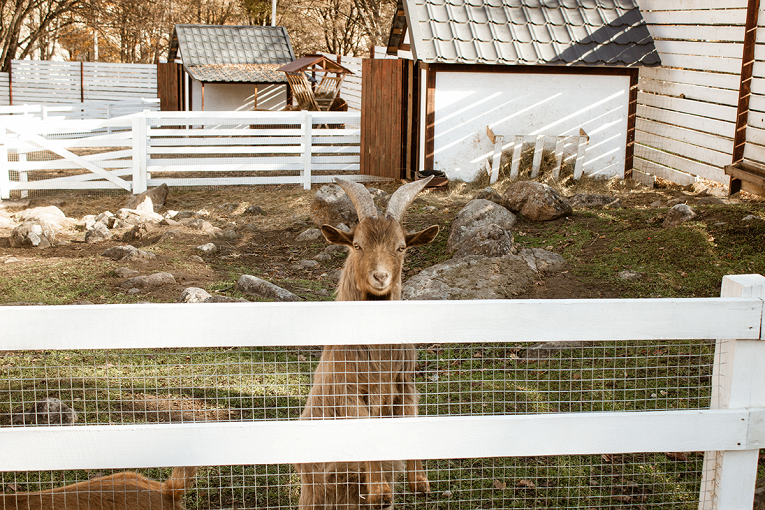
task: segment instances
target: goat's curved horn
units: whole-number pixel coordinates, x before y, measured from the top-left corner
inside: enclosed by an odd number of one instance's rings
[[[377,209],[371,196],[367,189],[362,185],[356,182],[349,181],[335,177],[334,181],[344,190],[351,200],[357,212],[360,223],[365,217],[377,218]]]
[[[419,192],[429,183],[433,176],[429,176],[428,178],[412,182],[400,187],[391,197],[387,209],[386,214],[400,222],[406,210]]]

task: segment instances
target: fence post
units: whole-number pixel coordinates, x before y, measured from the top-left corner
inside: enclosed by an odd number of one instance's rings
[[[139,194],[147,190],[147,119],[145,113],[137,113],[132,120],[132,137],[133,141],[132,152],[133,167],[132,186],[132,190],[133,194]]]
[[[718,339],[716,343],[712,381],[712,391],[711,408],[742,408],[765,407],[765,372],[761,369],[765,360],[765,344],[761,330],[759,340]],[[759,448],[737,451],[705,452],[699,506],[700,510],[752,509],[758,466]],[[765,277],[758,275],[738,275],[723,277],[721,297],[756,297],[765,298]]]
[[[304,117],[303,135],[304,139],[303,162],[303,186],[305,190],[311,190],[311,173],[312,139],[312,125],[313,125],[311,113],[307,112]]]

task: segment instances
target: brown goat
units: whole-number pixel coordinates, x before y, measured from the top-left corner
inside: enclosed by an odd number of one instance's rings
[[[414,382],[416,351],[413,345],[392,344],[388,345],[359,345],[325,346],[314,376],[313,384],[301,419],[356,418],[417,415],[418,396]],[[430,179],[406,184],[397,190],[391,198],[385,215],[380,218],[369,192],[361,184],[335,179],[355,204],[360,221],[352,232],[344,232],[326,224],[321,229],[328,242],[352,247],[339,280],[337,300],[399,300],[401,296],[402,267],[406,248],[430,243],[438,233],[438,226],[432,226],[420,232],[407,233],[401,225],[401,219],[407,207]],[[399,462],[368,461],[356,463],[315,463],[296,466],[301,475],[300,510],[354,509],[390,506],[393,502],[394,473]],[[429,482],[420,460],[410,460],[405,462],[410,491],[421,493],[429,493]]]
[[[6,494],[0,495],[0,510],[184,510],[183,499],[186,489],[192,486],[196,467],[178,467],[173,470],[171,477],[163,483],[151,480],[135,472],[123,472],[46,491],[28,493]]]

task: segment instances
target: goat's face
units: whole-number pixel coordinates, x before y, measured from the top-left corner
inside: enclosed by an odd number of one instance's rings
[[[397,220],[388,216],[381,217],[368,217],[363,219],[352,232],[344,232],[326,224],[321,228],[326,239],[332,243],[350,246],[349,265],[353,270],[353,277],[359,290],[373,299],[388,297],[395,286],[400,285],[404,256],[407,248],[430,243],[436,236],[440,227],[435,225],[419,232],[407,234]]]

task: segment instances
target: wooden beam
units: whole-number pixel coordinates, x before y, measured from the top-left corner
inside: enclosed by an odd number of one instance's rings
[[[632,174],[634,157],[634,149],[635,133],[637,113],[637,107],[639,72],[639,68],[631,68],[630,73],[629,98],[628,103],[627,134],[626,143],[624,179],[631,178]]]
[[[436,70],[435,66],[430,66],[427,71],[426,86],[426,92],[425,133],[425,169],[433,169],[434,161],[435,114],[435,104]]]

